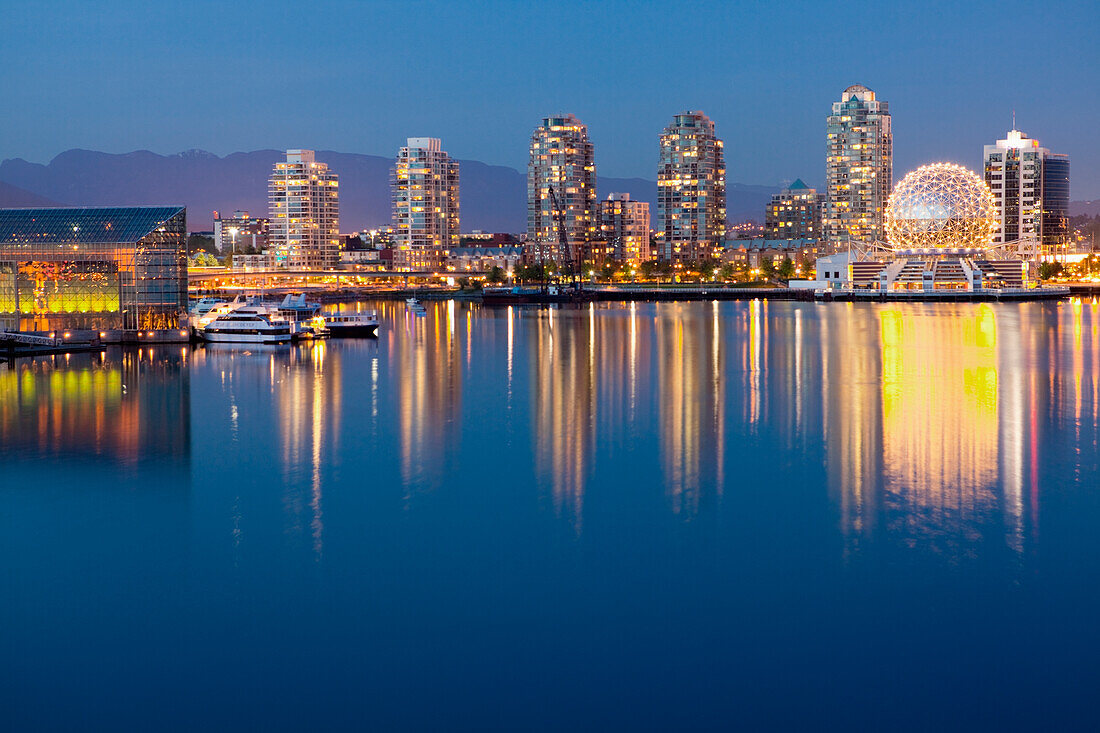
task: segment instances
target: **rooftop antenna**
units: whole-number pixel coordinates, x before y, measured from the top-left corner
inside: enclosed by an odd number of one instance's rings
[[[1012,115],[1012,130],[1016,130],[1016,114],[1014,109],[1013,108]]]

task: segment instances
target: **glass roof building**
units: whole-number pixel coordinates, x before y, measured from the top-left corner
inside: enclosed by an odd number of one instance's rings
[[[116,330],[177,329],[185,319],[187,302],[186,209],[179,206],[157,207],[0,209],[0,330],[45,331],[64,329]]]

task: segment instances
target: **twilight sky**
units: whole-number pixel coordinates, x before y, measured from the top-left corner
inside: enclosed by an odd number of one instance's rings
[[[530,131],[544,115],[573,111],[589,126],[600,175],[654,178],[659,130],[680,110],[701,109],[713,118],[726,145],[729,181],[772,184],[800,177],[815,186],[824,180],[824,117],[845,86],[863,82],[890,103],[895,132],[895,179],[922,163],[947,159],[978,168],[983,145],[1005,135],[1015,109],[1018,128],[1071,158],[1072,199],[1100,199],[1100,80],[1100,7],[1094,2],[756,2],[626,1],[328,2],[324,0],[83,2],[20,3],[1,0],[4,9],[0,157],[44,162],[74,146],[119,153],[143,148],[165,154],[198,147],[221,155],[240,150],[301,147],[392,156],[407,136],[436,136],[454,157],[523,168]]]

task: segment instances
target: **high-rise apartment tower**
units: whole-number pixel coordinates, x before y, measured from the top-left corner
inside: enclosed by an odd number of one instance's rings
[[[339,259],[339,238],[338,231],[339,209],[338,175],[329,171],[327,164],[316,162],[313,150],[288,150],[285,162],[276,162],[269,184],[269,203],[270,209],[269,240],[276,266],[294,269],[315,269],[335,266]]]
[[[394,235],[393,266],[395,270],[435,270],[441,268],[448,252],[459,245],[460,227],[459,204],[459,164],[441,149],[441,140],[436,138],[412,137],[399,151],[391,178]]]
[[[771,202],[767,207],[765,219],[765,237],[769,239],[821,239],[822,201],[816,190],[807,186],[800,178],[792,184],[773,196]]]
[[[626,264],[636,266],[651,259],[650,246],[650,214],[648,202],[632,201],[628,193],[611,193],[607,199],[599,202],[599,233],[609,256]]]
[[[994,243],[1002,243],[1031,239],[1041,246],[1041,252],[1046,255],[1053,255],[1065,241],[1068,234],[1069,178],[1069,160],[1065,155],[1054,154],[1020,131],[1012,129],[1005,139],[997,140],[996,144],[984,146],[984,177],[993,194],[997,207],[998,226],[994,234]]]
[[[885,210],[892,187],[892,142],[891,119],[887,102],[878,100],[874,92],[863,85],[852,85],[845,90],[840,101],[832,103],[832,112],[827,119],[826,196],[824,216],[824,233],[829,243],[835,246],[850,241],[868,242],[885,239]]]
[[[586,126],[571,115],[544,118],[541,125],[534,130],[531,139],[528,172],[528,242],[544,246],[546,257],[560,262],[569,257],[585,258],[587,245],[596,237],[596,174],[593,145],[589,140]],[[557,210],[553,206],[549,190],[552,186],[563,216],[568,242],[574,250],[574,255],[558,251],[558,233]]]
[[[719,258],[725,234],[726,220],[726,173],[722,141],[716,137],[714,124],[703,112],[689,111],[677,115],[661,134],[658,175],[658,229],[663,235],[659,245],[658,259],[676,264]]]

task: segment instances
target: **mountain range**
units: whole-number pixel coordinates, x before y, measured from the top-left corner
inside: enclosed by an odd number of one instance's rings
[[[148,205],[180,204],[188,207],[189,228],[193,231],[211,230],[214,210],[227,215],[240,208],[261,216],[267,213],[267,182],[274,162],[285,159],[281,151],[269,150],[235,153],[222,157],[197,149],[167,156],[145,151],[117,154],[75,149],[59,154],[47,164],[36,164],[17,158],[0,162],[0,207]],[[460,161],[462,231],[523,232],[526,228],[526,174],[511,167],[488,165],[479,161]],[[389,173],[394,160],[387,157],[319,150],[316,157],[340,175],[340,231],[349,232],[385,226],[390,223]],[[778,187],[727,183],[727,213],[730,221],[762,220],[766,204]],[[600,199],[612,192],[629,193],[633,199],[649,202],[655,225],[657,184],[648,179],[597,177]],[[1100,214],[1100,201],[1071,202],[1070,214]]]
[[[228,215],[238,208],[261,216],[267,213],[267,182],[274,162],[286,159],[282,151],[270,150],[236,153],[221,157],[204,151],[194,150],[167,156],[145,151],[117,154],[75,149],[59,154],[45,166],[16,158],[4,160],[0,166],[0,206],[26,206],[58,204],[87,206],[180,204],[188,206],[188,228],[195,231],[212,229],[213,210]],[[521,232],[526,231],[526,173],[509,167],[488,165],[478,161],[460,160],[462,231]],[[389,173],[394,159],[380,156],[317,150],[316,158],[340,175],[340,230],[349,232],[384,226],[390,223]],[[765,207],[776,187],[731,183],[727,184],[728,216],[731,221],[749,219],[762,220]],[[634,200],[651,202],[651,216],[656,219],[656,182],[647,179],[597,177],[598,196],[605,198],[610,192],[629,193]]]

